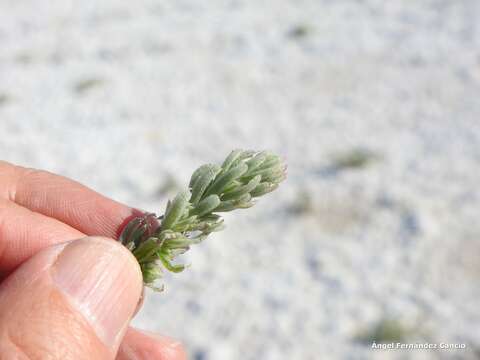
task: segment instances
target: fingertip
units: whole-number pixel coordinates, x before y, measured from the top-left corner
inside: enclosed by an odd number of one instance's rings
[[[173,360],[187,360],[187,354],[182,343],[174,339],[154,333],[141,330],[130,327],[127,332],[120,347],[117,360],[145,360],[150,359]]]
[[[21,168],[17,166],[17,175],[9,177],[0,184],[9,190],[9,196],[10,200],[33,211],[56,219],[70,226],[87,235],[100,235],[114,238],[118,235],[118,231],[125,219],[134,216],[138,216],[139,211],[102,195],[91,189],[73,180],[41,170]]]
[[[117,242],[107,238],[99,237],[88,237],[72,242],[66,246],[57,259],[52,269],[52,277],[55,284],[72,304],[90,323],[97,335],[107,347],[113,349],[117,348],[130,320],[133,315],[143,288],[141,271],[135,258],[126,248]]]

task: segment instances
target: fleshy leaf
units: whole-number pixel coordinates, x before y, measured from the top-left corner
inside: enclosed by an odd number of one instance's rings
[[[195,205],[201,200],[202,196],[207,188],[221,170],[220,166],[214,165],[206,165],[198,175],[196,179],[195,179],[191,188],[192,195],[190,201],[192,205]]]
[[[238,178],[244,174],[248,170],[248,166],[245,164],[241,164],[236,166],[217,178],[207,190],[207,195],[214,194],[221,194],[224,187],[234,180]]]
[[[212,212],[221,202],[219,197],[217,196],[219,195],[212,194],[207,197],[201,201],[192,213],[200,217],[207,214]]]
[[[162,222],[161,227],[162,231],[163,230],[169,229],[174,226],[176,222],[180,219],[185,212],[186,209],[189,204],[190,192],[188,191],[183,191],[176,196],[168,208],[166,212],[165,217]]]

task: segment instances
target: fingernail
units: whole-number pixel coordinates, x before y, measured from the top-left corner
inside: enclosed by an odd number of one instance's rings
[[[78,311],[80,311],[106,346],[111,348],[117,346],[135,310],[142,289],[141,274],[134,258],[120,245],[111,240],[100,238],[92,237],[75,241],[65,247],[55,263],[52,275],[55,282],[59,288]]]

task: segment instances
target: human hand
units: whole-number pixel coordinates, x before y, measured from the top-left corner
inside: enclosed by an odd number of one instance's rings
[[[186,355],[179,343],[166,337],[153,336],[132,328],[128,324],[136,309],[142,290],[142,276],[137,262],[128,250],[114,240],[123,224],[139,212],[105,197],[73,181],[44,171],[28,169],[0,161],[0,359],[138,359],[185,360]]]

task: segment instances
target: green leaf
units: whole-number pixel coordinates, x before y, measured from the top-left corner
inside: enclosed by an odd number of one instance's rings
[[[274,190],[278,187],[278,184],[268,183],[261,183],[250,193],[252,197],[258,197],[266,194],[273,191]]]
[[[247,165],[242,163],[216,178],[215,180],[207,190],[205,195],[216,194],[221,194],[224,187],[234,180],[242,176],[248,169]]]
[[[161,289],[163,288],[158,288],[158,289],[153,286],[153,283],[158,279],[162,277],[162,268],[159,262],[155,260],[153,261],[141,264],[141,269],[143,277],[143,280],[146,285],[151,287],[159,291],[163,290]]]
[[[271,153],[267,153],[267,159],[262,163],[260,167],[262,168],[266,168],[271,166],[275,164],[279,164],[283,163],[280,156]]]
[[[180,248],[187,249],[191,244],[191,240],[187,237],[182,235],[182,236],[177,238],[166,241],[165,242],[163,248],[166,249],[182,249]]]
[[[199,173],[195,180],[191,189],[192,195],[190,201],[194,207],[199,201],[200,201],[205,191],[221,170],[220,166],[214,165],[209,165],[204,167]]]
[[[257,169],[257,170],[248,175],[249,178],[255,176],[259,175],[262,176],[262,181],[265,181],[265,178],[272,175],[273,174],[282,173],[284,172],[284,168],[282,164],[280,163],[276,163],[278,164],[271,165],[270,167]]]
[[[235,200],[227,200],[229,201],[224,201],[217,207],[215,211],[218,212],[228,212],[237,209],[236,202]]]
[[[248,174],[252,172],[260,166],[267,160],[267,156],[264,152],[260,152],[253,157],[244,163],[248,164],[247,165],[249,169],[247,173]]]
[[[197,179],[201,176],[200,175],[204,173],[205,169],[207,169],[213,165],[211,164],[204,164],[195,170],[192,175],[189,184],[189,188],[192,188]]]
[[[255,205],[255,200],[251,200],[251,201],[240,203],[237,207],[237,208],[242,209],[246,209],[251,207]]]
[[[286,168],[282,167],[281,168],[277,168],[270,172],[262,176],[262,182],[266,182],[277,183],[285,179],[285,169]]]
[[[168,270],[175,273],[182,272],[185,268],[186,267],[184,264],[180,264],[176,265],[177,264],[172,264],[166,257],[164,254],[160,254],[159,258],[160,260],[167,270]]]
[[[245,183],[238,180],[235,180],[231,182],[231,183],[224,187],[223,192],[224,193],[231,191],[239,187],[244,185]]]
[[[251,191],[256,188],[256,186],[260,183],[261,179],[261,175],[257,175],[252,179],[245,185],[224,193],[222,196],[222,201],[225,200],[231,200],[240,197],[240,196],[250,192]]]
[[[221,201],[218,195],[214,194],[208,196],[200,202],[196,208],[191,213],[200,217],[207,214],[212,212],[221,202]]]
[[[160,249],[161,245],[161,243],[159,243],[157,238],[155,238],[151,237],[145,241],[140,244],[133,252],[134,255],[137,259],[139,263],[148,262],[146,261],[151,261],[151,257]]]
[[[221,220],[222,222],[221,216],[216,214],[210,214],[202,217],[202,220],[213,222]]]
[[[224,161],[221,167],[225,172],[229,170],[233,162],[239,158],[242,155],[243,151],[244,150],[236,149],[231,152]]]
[[[215,232],[223,230],[225,226],[223,222],[223,218],[222,220],[214,223],[213,222],[207,223],[207,225],[205,229],[202,231],[206,234],[208,234],[212,232]]]
[[[255,151],[247,150],[245,151],[244,151],[230,164],[230,168],[233,168],[237,166],[241,163],[243,162],[244,163],[249,160],[247,160],[247,159],[252,157],[255,153]]]
[[[287,176],[285,172],[280,173],[282,174],[277,174],[274,176],[270,177],[268,181],[274,183],[278,184],[285,180]]]
[[[178,194],[174,199],[170,205],[167,210],[164,218],[161,224],[161,229],[164,230],[172,228],[175,224],[184,214],[186,209],[189,204],[190,192],[188,191],[183,191]]]
[[[189,214],[188,217],[184,218],[179,221],[178,221],[176,225],[181,225],[179,226],[186,224],[190,223],[190,222],[198,220],[198,215]],[[194,209],[193,207],[190,209]],[[186,207],[189,208],[191,207]]]
[[[247,206],[252,197],[251,195],[247,193],[241,196],[237,199],[233,200],[222,201],[222,202],[215,210],[215,212],[226,212],[231,211],[238,208],[242,208],[244,206],[248,207],[252,206]]]

